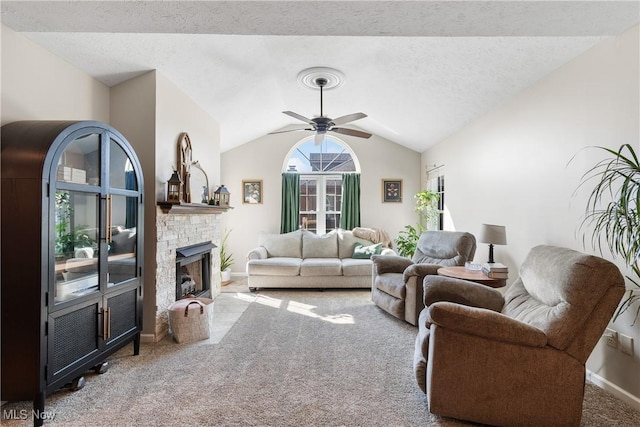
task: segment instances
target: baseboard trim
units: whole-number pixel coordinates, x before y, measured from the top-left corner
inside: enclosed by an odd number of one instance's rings
[[[154,343],[155,341],[155,335],[153,334],[141,334],[140,339],[142,343]]]
[[[241,277],[243,278],[248,277],[247,273],[245,272],[231,272],[231,277],[236,277],[240,278]]]
[[[631,406],[637,410],[640,410],[640,398],[636,397],[625,390],[621,388],[615,384],[596,374],[588,370],[587,370],[586,374],[589,381],[603,389]]]

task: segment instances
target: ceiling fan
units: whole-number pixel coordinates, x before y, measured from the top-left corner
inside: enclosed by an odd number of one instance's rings
[[[283,111],[283,113],[289,116],[302,121],[310,125],[310,128],[294,129],[272,132],[269,134],[275,134],[296,131],[315,131],[316,135],[313,142],[318,145],[324,141],[324,137],[327,132],[332,132],[362,138],[370,138],[372,134],[358,130],[340,127],[336,127],[368,116],[362,112],[350,114],[333,119],[323,115],[323,88],[327,85],[328,79],[321,77],[314,79],[314,84],[320,88],[320,116],[310,119],[294,112],[290,111]]]

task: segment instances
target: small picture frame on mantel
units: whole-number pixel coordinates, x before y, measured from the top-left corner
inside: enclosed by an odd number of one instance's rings
[[[263,204],[263,181],[261,180],[249,179],[251,180],[242,180],[243,198],[243,204]]]
[[[403,190],[402,185],[403,182],[402,179],[382,179],[382,203],[402,203],[402,194]]]

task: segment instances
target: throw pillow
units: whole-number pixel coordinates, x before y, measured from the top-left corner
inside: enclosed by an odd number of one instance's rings
[[[324,235],[319,235],[305,230],[303,231],[302,246],[302,254],[304,259],[313,258],[334,258],[338,257],[337,233],[333,231]]]
[[[382,249],[382,243],[374,244],[373,245],[365,246],[361,243],[356,243],[355,246],[352,258],[359,259],[370,259],[372,255],[376,255],[381,253]]]
[[[269,257],[283,257],[302,258],[302,230],[297,230],[292,232],[281,234],[260,233],[258,239],[258,245],[264,247],[267,251]]]

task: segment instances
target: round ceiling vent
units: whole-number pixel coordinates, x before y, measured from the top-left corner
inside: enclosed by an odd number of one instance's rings
[[[313,67],[301,71],[297,77],[298,83],[304,87],[314,89],[318,89],[322,84],[317,83],[319,78],[321,83],[324,83],[323,90],[327,90],[339,87],[344,83],[344,75],[338,70],[326,67]]]

